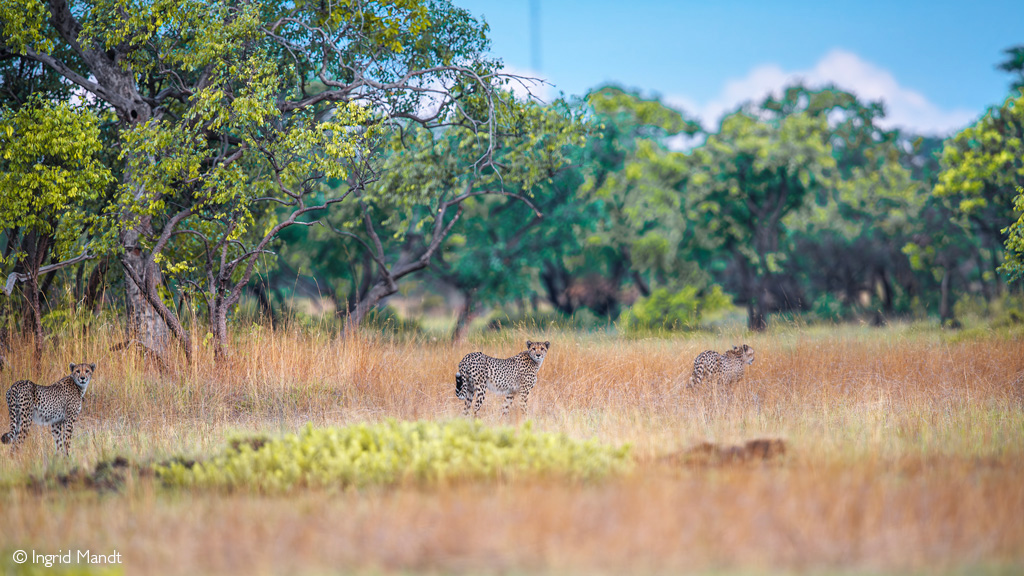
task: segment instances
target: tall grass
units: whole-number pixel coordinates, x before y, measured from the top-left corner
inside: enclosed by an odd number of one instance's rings
[[[37,426],[21,455],[0,451],[0,550],[93,548],[124,553],[127,573],[320,573],[331,571],[630,573],[737,570],[957,571],[1024,567],[1024,339],[1018,334],[979,334],[967,339],[910,327],[785,330],[761,335],[699,334],[681,338],[623,339],[603,333],[501,331],[460,345],[363,334],[346,339],[314,330],[276,330],[255,326],[235,334],[231,356],[219,365],[200,344],[195,364],[165,371],[132,350],[109,352],[121,331],[103,327],[50,342],[42,373],[33,373],[29,344],[15,341],[1,384],[24,378],[47,384],[66,374],[68,362],[93,361],[99,363],[72,444],[71,461],[54,458],[49,432]],[[454,370],[463,354],[478,350],[504,358],[521,351],[527,338],[553,342],[526,414],[536,429],[618,445],[630,442],[638,462],[630,476],[591,485],[542,480],[333,492],[305,491],[283,498],[167,491],[149,476],[131,476],[122,493],[101,495],[40,481],[120,455],[138,463],[155,463],[175,455],[204,456],[222,447],[227,436],[244,431],[279,436],[306,426],[459,417],[463,403],[454,397]],[[723,349],[744,342],[756,348],[756,360],[727,402],[685,388],[693,359],[702,349]],[[784,438],[788,455],[778,463],[689,467],[663,458],[703,441],[733,443],[764,436]],[[480,415],[489,424],[521,423],[523,417],[500,418],[500,400],[490,397]]]

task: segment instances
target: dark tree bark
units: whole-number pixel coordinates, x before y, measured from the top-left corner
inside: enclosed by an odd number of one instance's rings
[[[94,313],[98,314],[101,309],[106,287],[105,279],[109,264],[108,258],[104,257],[97,264],[90,275],[85,289],[84,300],[84,307]]]
[[[946,265],[943,270],[943,275],[940,287],[940,322],[943,327],[955,325],[956,321],[953,315],[951,300],[952,271],[950,266]]]
[[[474,304],[474,290],[463,292],[464,301],[458,309],[456,321],[452,336],[452,342],[457,343],[464,340],[468,332],[469,325],[475,315]]]

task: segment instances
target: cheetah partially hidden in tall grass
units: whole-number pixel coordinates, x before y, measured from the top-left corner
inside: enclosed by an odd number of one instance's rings
[[[466,355],[460,362],[456,376],[456,396],[465,401],[464,415],[468,415],[471,405],[475,416],[481,407],[488,389],[496,393],[504,395],[506,399],[502,412],[502,416],[507,416],[517,393],[519,396],[522,409],[525,415],[528,397],[537,380],[537,374],[550,347],[550,341],[538,342],[526,341],[526,351],[507,359],[489,357],[480,352],[476,352]]]
[[[713,387],[722,386],[726,388],[739,381],[744,376],[744,367],[754,362],[754,349],[744,343],[741,348],[736,346],[723,354],[713,351],[704,351],[695,358],[693,370],[689,382],[690,388],[701,387],[705,382]]]
[[[68,455],[75,423],[82,409],[82,401],[96,366],[90,363],[72,364],[69,375],[49,386],[38,385],[28,380],[16,381],[7,392],[6,397],[10,415],[10,432],[0,436],[0,441],[5,444],[12,444],[12,450],[17,450],[24,441],[33,422],[50,426],[57,452]]]

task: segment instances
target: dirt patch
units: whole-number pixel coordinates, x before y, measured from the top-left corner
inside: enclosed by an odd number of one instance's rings
[[[77,466],[67,473],[50,476],[32,476],[29,481],[30,488],[38,492],[42,492],[48,489],[59,487],[65,489],[91,489],[101,493],[108,492],[120,492],[124,487],[129,474],[134,470],[138,471],[138,467],[134,466],[128,459],[122,456],[118,456],[113,459],[100,462],[92,472]]]
[[[659,461],[666,464],[689,466],[722,466],[773,461],[778,460],[785,456],[787,445],[783,439],[753,439],[742,444],[736,445],[726,445],[709,442],[702,442],[690,448],[660,457]]]

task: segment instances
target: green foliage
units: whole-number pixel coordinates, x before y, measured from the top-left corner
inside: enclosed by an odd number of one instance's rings
[[[54,250],[59,259],[70,257],[85,232],[96,223],[86,206],[101,197],[113,179],[110,170],[96,159],[101,150],[99,119],[95,114],[66,104],[34,99],[27,105],[15,110],[0,108],[0,231],[32,232],[54,238]],[[15,251],[9,259],[16,260],[25,254]]]
[[[1009,276],[1012,281],[1024,277],[1024,187],[1018,186],[1017,190],[1018,194],[1014,200],[1016,211],[1021,215],[1018,219],[1003,231],[1007,236],[1005,246],[1007,251],[1006,258],[1002,268]]]
[[[606,259],[619,259],[649,284],[666,283],[669,278],[692,275],[694,271],[688,259],[680,257],[679,250],[684,248],[684,237],[693,230],[682,211],[683,197],[680,190],[689,174],[685,154],[668,150],[668,137],[681,135],[692,136],[700,132],[700,125],[681,112],[667,106],[657,99],[649,99],[613,86],[607,86],[591,92],[586,98],[600,127],[587,147],[583,172],[586,179],[580,191],[583,200],[591,203],[596,214],[583,246],[589,253],[602,252]]]
[[[620,320],[622,328],[628,332],[656,331],[661,330],[692,330],[698,327],[703,317],[732,308],[732,300],[716,284],[706,294],[700,295],[696,287],[688,286],[676,292],[663,288],[653,291],[649,297],[641,298],[622,314]]]
[[[971,232],[980,246],[1000,253],[1005,246],[1012,253],[1016,244],[1012,237],[1014,228],[1006,225],[1017,221],[1022,207],[1015,203],[1019,188],[1024,186],[1024,94],[1019,94],[1006,100],[1001,107],[992,109],[976,122],[947,141],[942,157],[942,171],[933,192],[935,196],[949,203],[956,212],[960,224]],[[1016,263],[1010,262],[1003,270],[1016,277],[1020,274]],[[1004,233],[1012,236],[1004,238]]]
[[[585,480],[597,479],[629,468],[628,447],[611,448],[592,441],[575,441],[564,435],[538,432],[528,422],[519,430],[506,427],[487,427],[478,421],[458,420],[441,423],[429,421],[403,422],[390,420],[381,423],[352,425],[342,428],[314,428],[310,424],[301,432],[273,440],[239,440],[216,457],[188,466],[181,460],[157,467],[157,475],[168,486],[281,492],[299,488],[320,488],[337,489],[412,482],[426,484],[465,479],[497,479],[527,476],[554,476]]]

